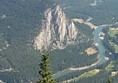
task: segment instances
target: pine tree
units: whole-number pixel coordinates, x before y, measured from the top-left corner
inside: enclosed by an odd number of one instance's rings
[[[56,83],[56,82],[53,77],[52,73],[49,62],[49,54],[44,53],[46,54],[42,55],[42,59],[41,60],[42,62],[40,64],[40,69],[39,73],[41,77],[37,83]]]
[[[108,79],[109,80],[105,83],[112,83],[112,80]]]

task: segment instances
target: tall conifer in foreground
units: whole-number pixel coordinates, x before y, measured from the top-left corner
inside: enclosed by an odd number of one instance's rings
[[[49,54],[44,53],[46,54],[42,55],[42,57],[40,65],[40,69],[39,73],[41,77],[37,83],[56,83],[56,81],[54,80],[52,72],[50,67],[49,60]]]
[[[112,80],[108,79],[109,80],[105,83],[112,83]]]

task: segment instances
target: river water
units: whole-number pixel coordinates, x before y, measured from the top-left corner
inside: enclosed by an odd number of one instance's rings
[[[55,78],[57,78],[72,72],[83,70],[93,67],[95,67],[101,65],[109,60],[109,58],[105,56],[105,48],[99,36],[99,34],[103,31],[101,30],[107,27],[112,25],[106,25],[108,24],[105,25],[101,25],[96,28],[93,32],[94,38],[94,44],[98,44],[97,45],[99,51],[98,60],[97,62],[92,64],[88,66],[73,68],[69,68],[62,71],[60,71],[55,74],[54,75]]]
[[[103,31],[101,30],[107,27],[105,26],[100,26],[96,29],[95,29],[93,33],[94,37],[94,43],[98,45],[99,52],[99,56],[98,57],[99,61],[98,61],[97,65],[100,65],[106,62],[105,52],[105,48],[100,38],[99,39],[99,34]]]

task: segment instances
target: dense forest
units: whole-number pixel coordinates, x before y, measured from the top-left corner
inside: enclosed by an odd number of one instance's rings
[[[94,7],[89,4],[93,2],[93,0],[1,0],[0,3],[0,80],[1,80],[6,83],[25,83],[36,82],[39,77],[39,63],[41,63],[41,53],[40,51],[33,48],[34,39],[39,33],[41,29],[42,25],[42,21],[45,20],[44,15],[45,17],[45,12],[48,8],[52,8],[56,5],[60,5],[67,18],[64,19],[68,20],[68,18],[71,22],[73,18],[80,18],[86,20],[90,17],[93,19],[89,22],[91,22],[97,26],[104,24],[110,24],[116,22],[118,19],[117,0],[102,0],[105,2],[103,3],[99,2],[97,6]],[[107,28],[102,31],[106,34],[104,40],[102,40],[103,43],[106,49],[106,56],[110,58],[110,60],[106,63],[99,66],[97,66],[83,70],[71,72],[64,73],[62,71],[66,69],[73,68],[77,68],[91,65],[92,64],[97,62],[99,53],[98,54],[99,49],[94,44],[94,37],[93,33],[94,29],[92,29],[88,26],[80,23],[74,22],[75,25],[84,37],[84,38],[79,39],[83,41],[73,45],[69,45],[64,49],[56,49],[51,51],[50,60],[51,67],[54,75],[55,80],[60,83],[64,81],[72,79],[76,79],[76,81],[72,81],[72,83],[105,83],[109,78],[113,78],[113,83],[117,83],[118,79],[118,75],[112,76],[111,76],[113,72],[118,71],[118,61],[117,57],[118,54],[116,48],[115,49],[113,45],[118,45],[118,34],[115,34],[113,38],[109,33],[110,28]],[[86,49],[92,47],[96,49],[97,53],[90,55],[88,55],[85,51]],[[93,74],[94,69],[96,69],[101,70],[94,74]],[[64,74],[58,75],[60,71]],[[109,41],[113,42],[111,43],[111,45]],[[110,53],[111,51],[112,55]]]

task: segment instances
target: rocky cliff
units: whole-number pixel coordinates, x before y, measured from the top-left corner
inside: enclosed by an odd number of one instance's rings
[[[42,21],[42,28],[39,33],[37,37],[34,38],[34,45],[35,49],[41,50],[42,49],[64,49],[67,45],[74,44],[77,42],[78,42],[79,36],[77,36],[81,34],[80,33],[78,29],[74,24],[72,20],[68,20],[65,14],[60,6],[55,6],[54,8],[50,8],[45,11],[45,20]]]

